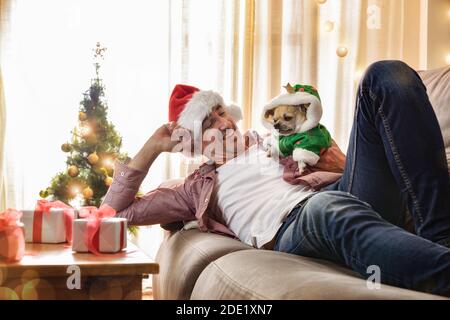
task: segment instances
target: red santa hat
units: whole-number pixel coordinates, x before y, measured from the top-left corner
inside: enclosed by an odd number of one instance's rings
[[[169,101],[169,121],[176,121],[178,125],[194,132],[195,126],[195,122],[202,123],[205,118],[209,116],[213,108],[220,105],[237,122],[242,119],[242,114],[241,110],[238,106],[231,104],[227,105],[219,94],[213,91],[204,91],[192,86],[179,84],[174,88]]]

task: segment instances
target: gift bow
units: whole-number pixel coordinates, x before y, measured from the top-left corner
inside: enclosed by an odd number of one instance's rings
[[[0,233],[4,233],[6,239],[7,249],[6,248],[7,256],[6,255],[7,261],[19,261],[23,257],[25,249],[25,243],[23,231],[21,227],[20,219],[23,213],[14,209],[8,209],[5,211],[0,213]]]
[[[20,219],[22,216],[22,212],[18,211],[14,209],[8,209],[5,211],[0,213],[0,231],[5,231],[9,228],[19,227]]]
[[[42,229],[43,213],[49,213],[52,208],[63,209],[65,227],[66,231],[66,241],[70,244],[72,240],[72,225],[74,218],[74,209],[68,205],[61,201],[55,201],[51,202],[46,200],[38,200],[35,208],[33,222],[33,242],[41,242],[42,238]]]
[[[103,218],[108,218],[116,216],[116,211],[108,205],[103,205],[99,208],[92,206],[83,207],[79,209],[79,217],[87,219],[87,230],[85,234],[85,243],[89,251],[99,256],[99,231],[101,222]]]

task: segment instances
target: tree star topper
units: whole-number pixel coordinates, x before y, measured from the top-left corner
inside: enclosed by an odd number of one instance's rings
[[[99,41],[98,43],[97,41],[96,48],[92,50],[95,52],[94,57],[96,59],[104,59],[104,53],[107,49],[106,47],[102,47]]]

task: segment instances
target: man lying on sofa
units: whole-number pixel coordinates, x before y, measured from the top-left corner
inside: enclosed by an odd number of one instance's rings
[[[305,256],[330,260],[347,266],[365,276],[369,266],[374,265],[380,267],[382,283],[450,297],[450,186],[442,135],[424,86],[416,72],[401,61],[382,61],[369,66],[360,84],[357,96],[355,118],[346,158],[335,144],[324,153],[313,172],[303,177],[304,183],[296,185],[286,183],[282,178],[283,170],[279,162],[267,156],[257,135],[250,134],[233,146],[231,154],[223,142],[230,137],[236,142],[239,135],[235,120],[239,118],[236,108],[225,105],[219,95],[210,91],[201,91],[193,87],[180,85],[175,88],[170,101],[170,120],[176,120],[157,129],[136,156],[127,163],[116,163],[114,180],[103,202],[115,208],[118,216],[127,218],[130,225],[168,224],[181,221],[198,220],[199,229],[235,237],[256,248],[275,250]],[[158,188],[141,197],[135,196],[153,161],[163,152],[177,152],[181,150],[206,155],[210,160],[186,178],[184,183],[170,188]],[[405,231],[405,205],[411,214],[416,234]],[[175,130],[192,134],[194,139],[174,139]],[[338,180],[329,172],[344,172]],[[226,133],[223,138],[215,133]],[[202,137],[200,144],[196,139]]]

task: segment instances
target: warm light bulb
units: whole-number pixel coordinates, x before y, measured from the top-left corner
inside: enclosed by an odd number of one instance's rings
[[[450,55],[449,53],[446,57],[446,61],[447,65],[450,65]]]
[[[333,31],[334,27],[334,22],[330,21],[326,21],[324,24],[324,29],[326,32],[330,32]]]
[[[72,186],[71,189],[72,196],[73,194],[74,196],[80,193],[80,190],[78,186]]]
[[[346,47],[342,46],[341,46],[337,48],[336,53],[339,57],[343,58],[343,57],[347,56],[348,52],[348,49]]]
[[[82,136],[86,136],[90,134],[92,130],[91,130],[90,126],[86,125],[85,125],[81,127],[81,132]]]
[[[113,161],[109,158],[105,158],[103,161],[104,166],[109,167],[109,168],[113,167]]]

